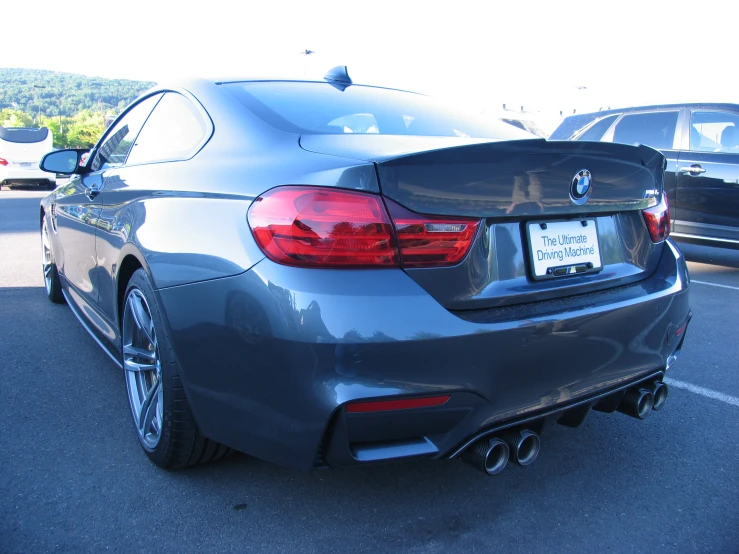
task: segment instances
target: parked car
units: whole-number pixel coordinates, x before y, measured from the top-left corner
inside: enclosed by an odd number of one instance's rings
[[[679,241],[739,249],[739,104],[678,104],[672,105],[646,106],[571,116],[565,119],[550,138],[556,140],[598,141],[650,145],[665,155],[668,163],[665,178],[665,186],[671,210],[673,230],[672,237]]]
[[[55,176],[39,169],[39,162],[44,155],[53,150],[53,136],[49,128],[17,128],[0,126],[0,187],[5,186],[11,188],[16,185],[30,185],[51,188],[55,187]]]
[[[548,138],[549,133],[543,129],[541,123],[537,114],[526,112],[518,112],[513,110],[503,109],[501,110],[487,109],[482,112],[485,116],[496,117],[502,121],[517,128],[527,132],[536,137]]]
[[[643,417],[664,405],[668,390],[661,380],[680,353],[689,318],[687,263],[668,237],[669,213],[662,194],[664,156],[647,146],[549,142],[482,115],[459,113],[420,94],[353,84],[345,69],[336,68],[322,81],[189,80],[151,89],[131,105],[106,132],[81,168],[79,151],[59,151],[45,157],[42,167],[74,177],[42,201],[40,214],[45,288],[50,300],[66,303],[112,360],[122,368],[138,440],[151,461],[163,467],[181,467],[218,458],[235,449],[288,467],[341,466],[412,457],[463,458],[489,475],[500,472],[508,461],[529,465],[539,453],[541,431],[550,421],[576,427],[591,409]]]

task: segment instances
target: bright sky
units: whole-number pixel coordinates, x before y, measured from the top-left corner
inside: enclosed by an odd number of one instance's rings
[[[346,64],[354,81],[408,89],[453,99],[469,107],[495,109],[503,106],[551,112],[594,109],[643,103],[681,101],[739,101],[739,74],[737,67],[737,18],[729,0],[655,1],[558,0],[525,2],[442,0],[410,1],[363,0],[243,1],[96,0],[81,5],[55,0],[8,1],[4,7],[0,67],[28,67],[103,76],[159,81],[176,74],[302,76],[320,77],[333,65]],[[309,57],[298,53],[307,48],[317,52]]]

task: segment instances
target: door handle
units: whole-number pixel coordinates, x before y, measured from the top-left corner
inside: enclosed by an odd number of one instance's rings
[[[94,186],[86,187],[85,190],[85,195],[92,200],[93,199],[100,193],[100,189],[99,186],[93,185]]]
[[[695,164],[688,167],[683,167],[678,170],[682,173],[689,173],[692,175],[696,175],[707,172],[705,171],[707,170],[703,169],[699,164]]]

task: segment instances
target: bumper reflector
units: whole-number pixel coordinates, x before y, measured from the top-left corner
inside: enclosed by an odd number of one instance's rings
[[[349,413],[360,413],[386,411],[438,406],[445,404],[450,398],[450,396],[438,396],[434,397],[430,397],[394,400],[359,402],[353,402],[346,405],[346,411]]]

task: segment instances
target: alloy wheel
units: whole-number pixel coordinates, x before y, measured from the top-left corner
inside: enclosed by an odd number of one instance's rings
[[[160,440],[163,420],[163,398],[161,364],[156,334],[150,308],[140,289],[134,288],[129,291],[125,304],[122,330],[123,362],[130,406],[139,437],[144,447],[151,450],[155,449]]]

